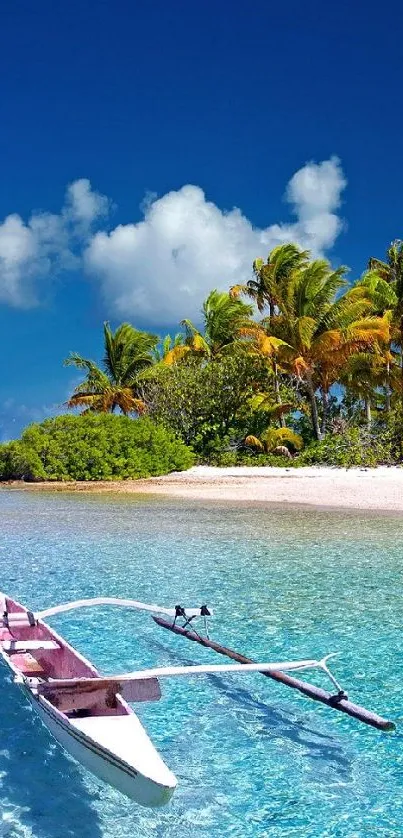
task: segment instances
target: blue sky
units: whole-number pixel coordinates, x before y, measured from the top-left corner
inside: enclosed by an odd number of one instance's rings
[[[247,277],[252,259],[290,237],[329,257],[336,264],[349,264],[352,278],[362,273],[369,255],[382,255],[391,239],[402,235],[401,198],[403,187],[402,151],[402,12],[398,4],[334,3],[289,1],[281,7],[266,0],[238,2],[204,0],[137,3],[127,0],[71,0],[67,3],[16,1],[2,6],[0,32],[1,176],[0,199],[0,325],[3,343],[0,395],[0,439],[15,436],[26,423],[52,413],[65,399],[76,377],[61,362],[73,349],[96,359],[101,356],[101,329],[104,318],[116,324],[124,320],[165,334],[184,316],[195,318],[207,291]]]

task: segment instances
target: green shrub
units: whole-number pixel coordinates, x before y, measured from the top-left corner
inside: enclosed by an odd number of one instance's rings
[[[34,478],[38,480],[46,479],[46,474],[40,458],[35,450],[21,441],[14,441],[0,445],[0,479],[4,480],[15,479],[25,479],[29,480]]]
[[[362,428],[352,428],[347,430],[342,434],[328,434],[321,442],[312,442],[303,452],[299,453],[291,459],[281,456],[268,453],[261,453],[251,454],[246,451],[228,451],[216,454],[208,459],[209,464],[223,466],[265,466],[295,468],[313,465],[323,465],[343,468],[356,467],[375,467],[379,465],[390,465],[402,461],[402,450],[403,422],[396,418],[391,428],[382,430],[378,428],[372,432]]]
[[[390,433],[372,433],[368,429],[352,428],[341,434],[328,434],[322,441],[311,443],[298,457],[298,465],[325,465],[343,467],[347,468],[356,466],[373,467],[383,464],[391,464],[395,461]]]
[[[253,467],[271,467],[292,468],[300,465],[299,458],[289,459],[283,455],[276,455],[268,453],[253,454],[240,450],[238,451],[233,451],[217,452],[214,456],[210,456],[206,462],[209,465],[224,467],[242,466]]]
[[[386,416],[386,424],[382,429],[383,437],[389,441],[394,461],[401,463],[403,459],[403,410],[399,405]]]
[[[211,454],[206,458],[202,458],[202,462],[206,462],[206,464],[214,466],[227,467],[231,467],[239,465],[239,455],[237,451],[218,451]]]
[[[20,440],[0,445],[0,479],[51,480],[117,480],[143,478],[165,474],[175,470],[185,470],[195,463],[193,452],[169,430],[152,422],[149,418],[133,419],[121,415],[103,414],[87,414],[82,416],[65,415],[46,420],[40,424],[34,424],[25,429]]]

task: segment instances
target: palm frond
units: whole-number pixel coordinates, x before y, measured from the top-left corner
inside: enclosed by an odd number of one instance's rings
[[[64,366],[74,366],[80,369],[86,369],[90,373],[96,370],[100,372],[100,370],[96,363],[88,359],[83,358],[82,356],[75,352],[71,352],[68,358],[63,361]]]
[[[289,428],[267,428],[261,435],[261,440],[264,444],[267,451],[272,451],[279,445],[284,444],[294,450],[301,450],[303,446],[303,442],[302,437]]]
[[[249,404],[252,410],[263,411],[273,418],[277,418],[295,409],[295,405],[290,402],[278,404],[273,402],[273,394],[258,392],[250,399]]]
[[[245,445],[251,447],[258,449],[256,450],[264,451],[264,447],[262,443],[259,438],[253,435],[249,435],[245,438],[244,443]]]
[[[185,340],[192,338],[195,334],[199,334],[199,330],[196,327],[192,322],[191,320],[187,319],[183,319],[181,322],[181,326],[184,328],[185,332]]]
[[[294,331],[297,338],[297,343],[298,347],[304,347],[308,349],[310,348],[315,331],[317,325],[313,317],[305,316],[300,316],[295,323]]]
[[[242,295],[248,295],[249,291],[248,286],[247,284],[236,284],[238,285],[231,286],[229,290],[229,295],[231,299],[237,299]]]
[[[359,289],[363,289],[367,294],[373,305],[374,311],[382,312],[386,309],[394,309],[398,301],[397,295],[392,284],[386,280],[383,276],[374,269],[366,272],[359,281],[355,287]]]
[[[164,356],[161,361],[162,365],[171,366],[181,360],[187,355],[192,352],[192,347],[188,345],[177,345],[168,351]]]

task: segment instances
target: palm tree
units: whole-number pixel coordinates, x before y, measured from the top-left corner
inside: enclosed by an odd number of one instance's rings
[[[239,284],[231,287],[230,296],[236,299],[242,294],[248,296],[256,305],[261,314],[267,306],[270,318],[274,315],[279,300],[284,294],[291,276],[295,271],[303,268],[308,262],[310,252],[301,250],[298,246],[292,243],[287,243],[275,247],[269,254],[266,262],[260,258],[256,259],[253,264],[254,277],[245,284]],[[278,361],[278,347],[274,343],[269,331],[264,329],[260,324],[250,330],[250,335],[253,336],[253,329],[258,354],[267,357],[274,377],[274,385],[277,403],[281,406],[280,381],[280,371]],[[279,416],[281,427],[285,426],[284,414]]]
[[[189,353],[198,354],[203,357],[211,358],[226,352],[242,341],[241,331],[250,321],[253,309],[252,305],[247,304],[238,299],[232,298],[229,293],[212,290],[204,302],[202,307],[203,323],[202,332],[187,318],[180,323],[184,327],[185,333],[184,344],[175,346],[165,357],[164,362],[168,364],[175,362]]]
[[[265,360],[269,374],[273,378],[275,397],[275,402],[278,408],[277,416],[280,422],[280,427],[285,427],[285,415],[293,407],[289,405],[284,406],[282,402],[280,383],[280,375],[283,371],[278,361],[281,349],[288,346],[284,341],[270,334],[268,329],[262,323],[258,323],[252,321],[240,329],[240,335],[249,339],[247,347],[248,354]],[[264,393],[257,393],[257,400],[260,406],[271,403],[271,397]]]
[[[144,402],[137,395],[137,381],[139,373],[153,363],[153,355],[158,339],[155,335],[136,329],[127,323],[123,323],[113,333],[108,323],[104,323],[104,339],[105,353],[102,363],[102,367],[76,353],[72,353],[64,362],[66,366],[74,366],[87,372],[85,378],[75,389],[67,404],[70,408],[85,407],[86,411],[99,412],[114,412],[118,407],[124,414],[145,412]]]
[[[267,306],[269,310],[269,316],[273,316],[277,303],[278,296],[284,294],[284,289],[287,285],[289,278],[294,271],[302,268],[308,263],[309,251],[303,251],[293,243],[287,243],[274,248],[269,254],[266,262],[260,258],[255,260],[253,264],[254,279],[249,280],[246,284],[235,285],[230,290],[230,295],[237,299],[241,293],[252,299],[261,314]]]
[[[401,355],[401,397],[403,401],[403,240],[395,239],[390,245],[387,251],[387,260],[383,261],[373,257],[369,259],[369,270],[375,273],[391,287],[395,295],[393,323],[397,331],[393,336],[400,347]]]
[[[389,324],[387,318],[372,316],[373,305],[365,289],[355,287],[336,297],[337,293],[346,285],[343,267],[333,271],[326,260],[314,260],[301,269],[293,271],[279,293],[276,302],[277,313],[265,319],[264,323],[270,334],[283,340],[285,345],[280,350],[281,365],[296,377],[305,385],[310,404],[313,430],[317,440],[321,439],[326,428],[329,392],[343,366],[351,355],[375,345],[377,341],[387,340],[389,335]],[[320,424],[316,393],[319,388],[322,395],[322,423]]]
[[[390,324],[390,331],[389,340],[377,347],[376,358],[372,358],[371,363],[375,387],[382,387],[384,391],[385,403],[385,411],[390,412],[391,396],[394,389],[401,390],[401,376],[397,375],[397,357],[393,344],[399,343],[399,334],[396,324],[395,314],[398,302],[398,298],[391,284],[377,272],[376,266],[371,268],[362,277],[356,285],[356,289],[364,289],[365,294],[371,299],[374,314],[387,317]],[[357,359],[357,373],[361,365]],[[363,374],[367,363],[363,360]],[[383,382],[379,379],[383,374]]]
[[[347,391],[363,403],[367,427],[370,428],[372,424],[372,408],[380,399],[380,388],[384,386],[387,366],[390,379],[390,367],[393,357],[386,351],[376,351],[360,352],[351,356],[341,372],[340,383],[344,385]],[[385,408],[387,409],[388,398],[385,394]]]

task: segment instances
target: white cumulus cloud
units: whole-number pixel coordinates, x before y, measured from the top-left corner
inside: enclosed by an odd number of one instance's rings
[[[28,280],[32,272],[32,266],[37,262],[39,257],[36,237],[30,228],[26,226],[19,215],[15,214],[8,216],[0,226],[0,301],[22,306],[29,305],[32,300],[32,293],[22,286],[23,274]]]
[[[111,315],[157,325],[171,325],[184,317],[197,318],[203,300],[212,288],[227,289],[230,285],[247,280],[251,275],[252,262],[257,257],[266,257],[271,247],[292,240],[311,250],[314,255],[322,255],[332,247],[342,227],[338,211],[346,182],[338,158],[332,158],[319,163],[308,163],[293,175],[286,188],[285,196],[296,221],[257,228],[237,207],[227,212],[209,201],[200,186],[186,185],[159,198],[149,193],[141,208],[142,221],[119,225],[108,231],[107,218],[110,202],[106,197],[94,191],[86,178],[76,180],[67,187],[64,205],[59,214],[36,211],[26,223],[18,214],[9,215],[0,225],[0,303],[29,308],[40,300],[41,280],[63,270],[84,268],[98,283]]]
[[[94,221],[108,214],[109,206],[109,202],[108,198],[92,190],[90,181],[86,178],[82,178],[75,181],[68,186],[66,192],[66,205],[64,211],[64,217],[68,220],[90,227]]]
[[[121,225],[109,232],[99,231],[92,237],[84,256],[87,269],[99,279],[106,300],[116,315],[157,324],[171,324],[185,317],[197,317],[202,301],[212,288],[227,289],[230,285],[247,280],[251,275],[251,264],[257,256],[266,257],[269,250],[282,242],[293,241],[312,250],[314,255],[321,255],[332,246],[343,224],[336,212],[346,182],[338,158],[317,163],[308,163],[293,176],[287,187],[285,197],[296,217],[295,223],[274,224],[262,229],[254,227],[239,209],[224,211],[208,200],[200,186],[188,185],[147,202],[144,208],[144,220],[136,223]]]
[[[26,223],[18,214],[8,215],[0,225],[0,302],[18,307],[30,307],[38,302],[38,284],[45,277],[62,269],[79,268],[82,248],[91,234],[91,226],[107,213],[109,202],[105,197],[92,190],[88,179],[80,179],[69,185],[67,189],[65,203],[59,215],[36,211]]]

